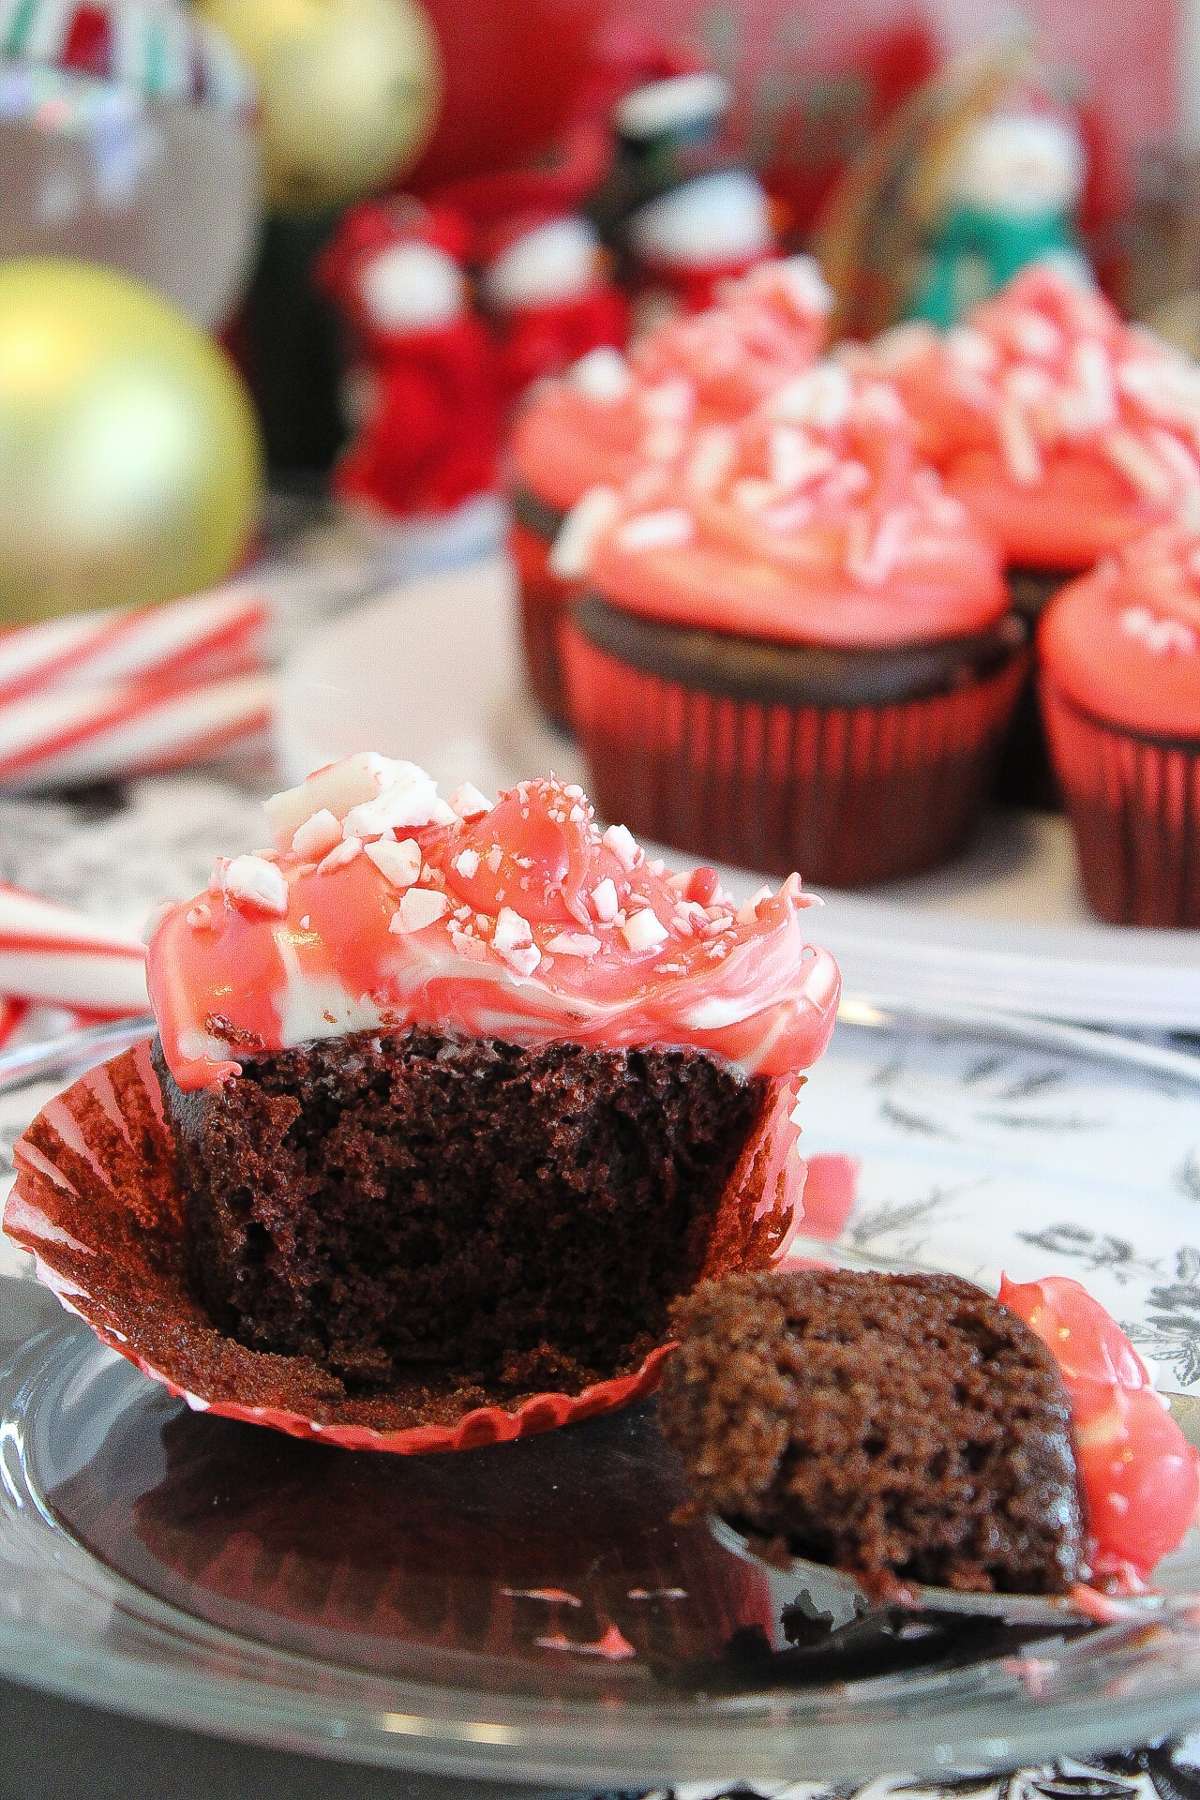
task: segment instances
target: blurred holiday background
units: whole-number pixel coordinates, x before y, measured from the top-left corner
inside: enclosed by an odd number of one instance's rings
[[[0,0],[0,780],[12,843],[28,828],[30,796],[112,806],[138,777],[221,761],[263,785],[280,763],[279,695],[309,712],[287,670],[328,655],[317,633],[394,582],[493,558],[504,541],[507,427],[530,386],[580,365],[601,388],[630,343],[721,298],[727,279],[801,250],[814,251],[832,289],[830,334],[865,337],[906,318],[948,327],[1030,261],[1048,258],[1099,282],[1121,309],[1190,351],[1200,346],[1200,6],[1153,0],[1133,11],[1076,0],[966,6],[955,0],[850,0],[835,10],[787,0],[200,0]],[[409,646],[395,621],[365,635],[342,691],[391,664],[401,713],[413,699],[399,679]],[[447,686],[431,697],[458,749],[478,738]],[[67,983],[58,999],[88,1010],[128,996]],[[529,730],[521,745],[571,765],[569,741]],[[14,938],[37,936],[28,900],[8,889]],[[39,987],[16,963],[4,978],[19,1002]]]

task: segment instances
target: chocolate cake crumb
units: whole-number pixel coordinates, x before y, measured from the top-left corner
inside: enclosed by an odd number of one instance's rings
[[[1019,1318],[973,1285],[956,1277],[796,1269],[709,1280],[672,1309],[680,1344],[667,1366],[660,1408],[664,1433],[683,1458],[697,1503],[768,1545],[850,1572],[880,1597],[906,1581],[972,1591],[1062,1593],[1083,1576],[1084,1543],[1069,1402],[1054,1358]]]
[[[695,1284],[705,1264],[723,1190],[762,1111],[768,1083],[692,1050],[600,1051],[566,1043],[529,1048],[414,1029],[400,1034],[356,1033],[246,1060],[241,1075],[218,1088],[182,1093],[156,1049],[156,1067],[175,1136],[196,1294],[218,1326],[252,1349],[304,1358],[334,1374],[349,1395],[368,1396],[426,1379],[486,1398],[547,1388],[571,1392],[632,1368],[666,1335],[669,1302]]]

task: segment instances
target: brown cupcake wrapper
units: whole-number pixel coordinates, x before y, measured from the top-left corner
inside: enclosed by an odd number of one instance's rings
[[[713,860],[784,874],[796,868],[806,880],[844,888],[870,885],[933,867],[955,855],[977,819],[989,787],[994,758],[1024,677],[1027,659],[1021,650],[995,671],[947,692],[880,705],[820,706],[713,694],[634,666],[595,645],[569,620],[561,637],[572,719],[591,768],[591,791],[602,813],[647,836]]]
[[[349,1396],[335,1378],[307,1358],[254,1351],[218,1329],[197,1299],[189,1281],[183,1197],[177,1182],[174,1147],[147,1041],[90,1071],[42,1109],[14,1150],[17,1176],[2,1217],[5,1234],[34,1256],[38,1277],[107,1344],[194,1409],[347,1448],[411,1454],[465,1450],[534,1435],[623,1407],[656,1391],[671,1343],[656,1345],[635,1367],[576,1393],[548,1392],[514,1396],[508,1404],[483,1404],[442,1421],[418,1422],[403,1395]],[[701,1273],[706,1276],[744,1267],[763,1267],[785,1256],[799,1228],[805,1167],[796,1150],[798,1131],[792,1117],[801,1076],[778,1079],[723,1193]]]
[[[1073,827],[1081,877],[1089,906],[1109,923],[1151,927],[1200,928],[1200,746],[1143,737],[1099,720],[1072,703],[1045,672],[1041,680],[1042,705],[1052,754]]]

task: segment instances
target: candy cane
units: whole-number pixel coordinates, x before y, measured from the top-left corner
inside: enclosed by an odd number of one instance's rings
[[[274,684],[263,676],[245,676],[181,689],[156,683],[119,683],[100,688],[57,692],[0,708],[0,787],[24,790],[176,768],[268,742],[274,711]]]
[[[21,1001],[41,1001],[115,1016],[142,1011],[146,1006],[143,945],[132,935],[105,929],[84,915],[46,901],[19,888],[0,884],[0,994]]]
[[[176,684],[261,670],[268,659],[272,610],[265,595],[240,586],[160,606],[67,617],[0,633],[0,703],[46,694],[51,688],[93,686],[140,677]]]

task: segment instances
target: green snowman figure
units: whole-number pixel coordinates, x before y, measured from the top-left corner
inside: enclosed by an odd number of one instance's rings
[[[1093,277],[1078,235],[1077,220],[1087,171],[1082,136],[1074,119],[1064,112],[1042,109],[1032,102],[996,110],[970,126],[953,167],[944,220],[930,245],[909,315],[945,329],[955,325],[972,307],[1004,286],[1020,269],[1035,261],[1053,261],[1090,282]]]

